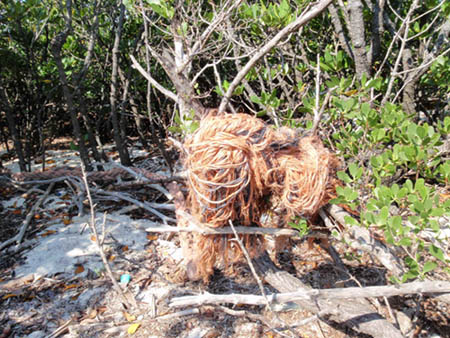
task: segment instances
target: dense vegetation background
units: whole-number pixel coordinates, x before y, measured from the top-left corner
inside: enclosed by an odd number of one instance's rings
[[[344,185],[338,189],[337,200],[360,212],[360,220],[347,219],[352,223],[376,227],[387,242],[398,248],[407,268],[402,280],[424,276],[439,266],[448,272],[448,242],[442,235],[443,223],[450,210],[448,183],[450,176],[449,146],[450,48],[450,3],[442,0],[405,1],[387,0],[311,1],[307,0],[257,1],[180,1],[140,0],[110,1],[5,0],[0,3],[0,124],[1,140],[10,154],[18,157],[21,171],[28,171],[33,158],[45,155],[46,147],[58,136],[71,136],[83,162],[89,169],[92,161],[102,162],[102,144],[115,141],[122,165],[132,165],[127,149],[131,137],[138,137],[145,148],[157,146],[163,151],[163,139],[169,135],[181,138],[195,130],[199,119],[210,108],[255,114],[278,126],[289,125],[305,133],[317,124],[322,137],[344,162],[344,169],[338,174]]]

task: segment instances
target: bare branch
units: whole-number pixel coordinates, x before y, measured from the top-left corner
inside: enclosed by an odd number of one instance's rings
[[[174,101],[177,102],[178,99],[177,95],[165,88],[161,85],[148,73],[145,70],[137,61],[134,56],[130,54],[130,58],[133,64],[133,68],[137,69],[151,84],[163,94]]]
[[[181,66],[177,68],[177,73],[183,72],[187,65],[191,62],[193,57],[198,53],[198,51],[202,49],[204,45],[218,25],[227,19],[231,12],[241,4],[244,0],[232,1],[229,0],[224,6],[220,13],[214,18],[214,20],[202,34],[191,49],[190,54],[186,60]],[[227,8],[231,2],[232,5],[227,9]]]
[[[402,59],[404,48],[405,50],[408,35],[411,17],[418,4],[418,0],[414,0],[403,22],[404,26],[403,37],[401,38],[401,42],[400,49],[395,62],[391,77],[389,81],[387,89],[380,105],[384,105],[387,101],[392,91],[394,82],[397,77],[397,70],[399,66]]]

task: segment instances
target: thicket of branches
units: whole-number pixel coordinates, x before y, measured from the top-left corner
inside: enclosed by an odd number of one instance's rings
[[[450,79],[450,3],[438,0],[412,1],[383,0],[317,1],[300,0],[264,1],[180,1],[144,0],[109,1],[35,0],[20,1],[6,0],[0,4],[0,126],[2,141],[9,152],[18,157],[21,171],[30,170],[31,159],[44,154],[54,137],[70,136],[88,170],[92,161],[101,162],[103,142],[115,142],[122,165],[131,165],[128,149],[130,137],[137,136],[145,147],[156,145],[163,147],[161,140],[169,134],[181,138],[195,130],[199,120],[211,107],[232,112],[243,111],[260,116],[277,126],[288,125],[306,133],[317,127],[330,148],[345,160],[346,167],[338,174],[344,185],[337,190],[337,200],[361,212],[361,219],[347,221],[355,225],[376,226],[387,242],[402,249],[407,268],[404,279],[422,276],[448,260],[448,243],[439,239],[450,208],[447,188],[450,175],[448,135],[450,131],[449,103]],[[426,261],[421,258],[423,251],[432,258]]]

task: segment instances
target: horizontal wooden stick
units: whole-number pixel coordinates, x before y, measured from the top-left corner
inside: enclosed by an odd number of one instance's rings
[[[233,234],[233,230],[229,227],[219,228],[201,228],[197,226],[181,227],[171,226],[167,226],[157,224],[148,226],[144,229],[148,232],[155,232],[159,233],[172,232],[176,233],[187,232],[192,232],[199,233],[203,235],[216,235]],[[251,227],[239,226],[235,228],[236,232],[240,234],[270,235],[273,236],[297,236],[299,231],[292,229],[264,228],[256,227]],[[321,236],[319,234],[317,237]]]
[[[229,227],[215,228],[202,225],[197,221],[195,220],[193,216],[181,210],[177,210],[177,213],[183,217],[188,222],[189,226],[185,227],[166,226],[156,223],[153,225],[146,227],[146,232],[173,232],[177,233],[186,232],[195,232],[204,235],[218,235],[233,234],[233,230]],[[236,226],[234,227],[236,232],[240,234],[270,235],[275,237],[280,236],[298,236],[299,232],[295,229],[283,228],[270,228],[258,227]],[[315,238],[328,237],[326,234],[316,232],[306,236]]]
[[[377,297],[387,297],[410,294],[435,293],[450,293],[450,282],[442,281],[427,281],[423,282],[414,282],[397,285],[375,286],[371,286],[362,288],[354,287],[345,288],[323,289],[299,290],[294,292],[266,295],[270,302],[274,304],[279,303],[284,303],[302,300],[333,299],[341,299],[345,298],[349,299]],[[169,305],[171,307],[196,306],[208,304],[221,304],[225,303],[236,304],[259,305],[266,305],[267,301],[263,296],[255,295],[236,294],[220,295],[206,293],[201,295],[176,297],[172,298]]]

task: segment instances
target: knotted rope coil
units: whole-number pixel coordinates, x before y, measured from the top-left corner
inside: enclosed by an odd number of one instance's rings
[[[300,138],[293,129],[284,127],[276,130],[260,119],[244,114],[227,114],[218,116],[211,115],[202,120],[199,129],[183,144],[187,154],[184,163],[188,179],[188,204],[190,213],[205,227],[224,227],[231,221],[247,226],[264,226],[260,220],[264,214],[275,208],[283,210],[285,215],[284,224],[293,216],[300,215],[308,217],[313,215],[331,198],[336,183],[334,177],[338,162],[334,155],[325,148],[319,138],[312,136]],[[192,259],[187,268],[192,270],[189,277],[208,279],[215,267],[225,267],[241,257],[241,251],[231,239],[232,235],[222,236],[193,235],[188,241]],[[253,235],[243,235],[242,240],[251,255],[256,256],[264,249],[263,238]]]

